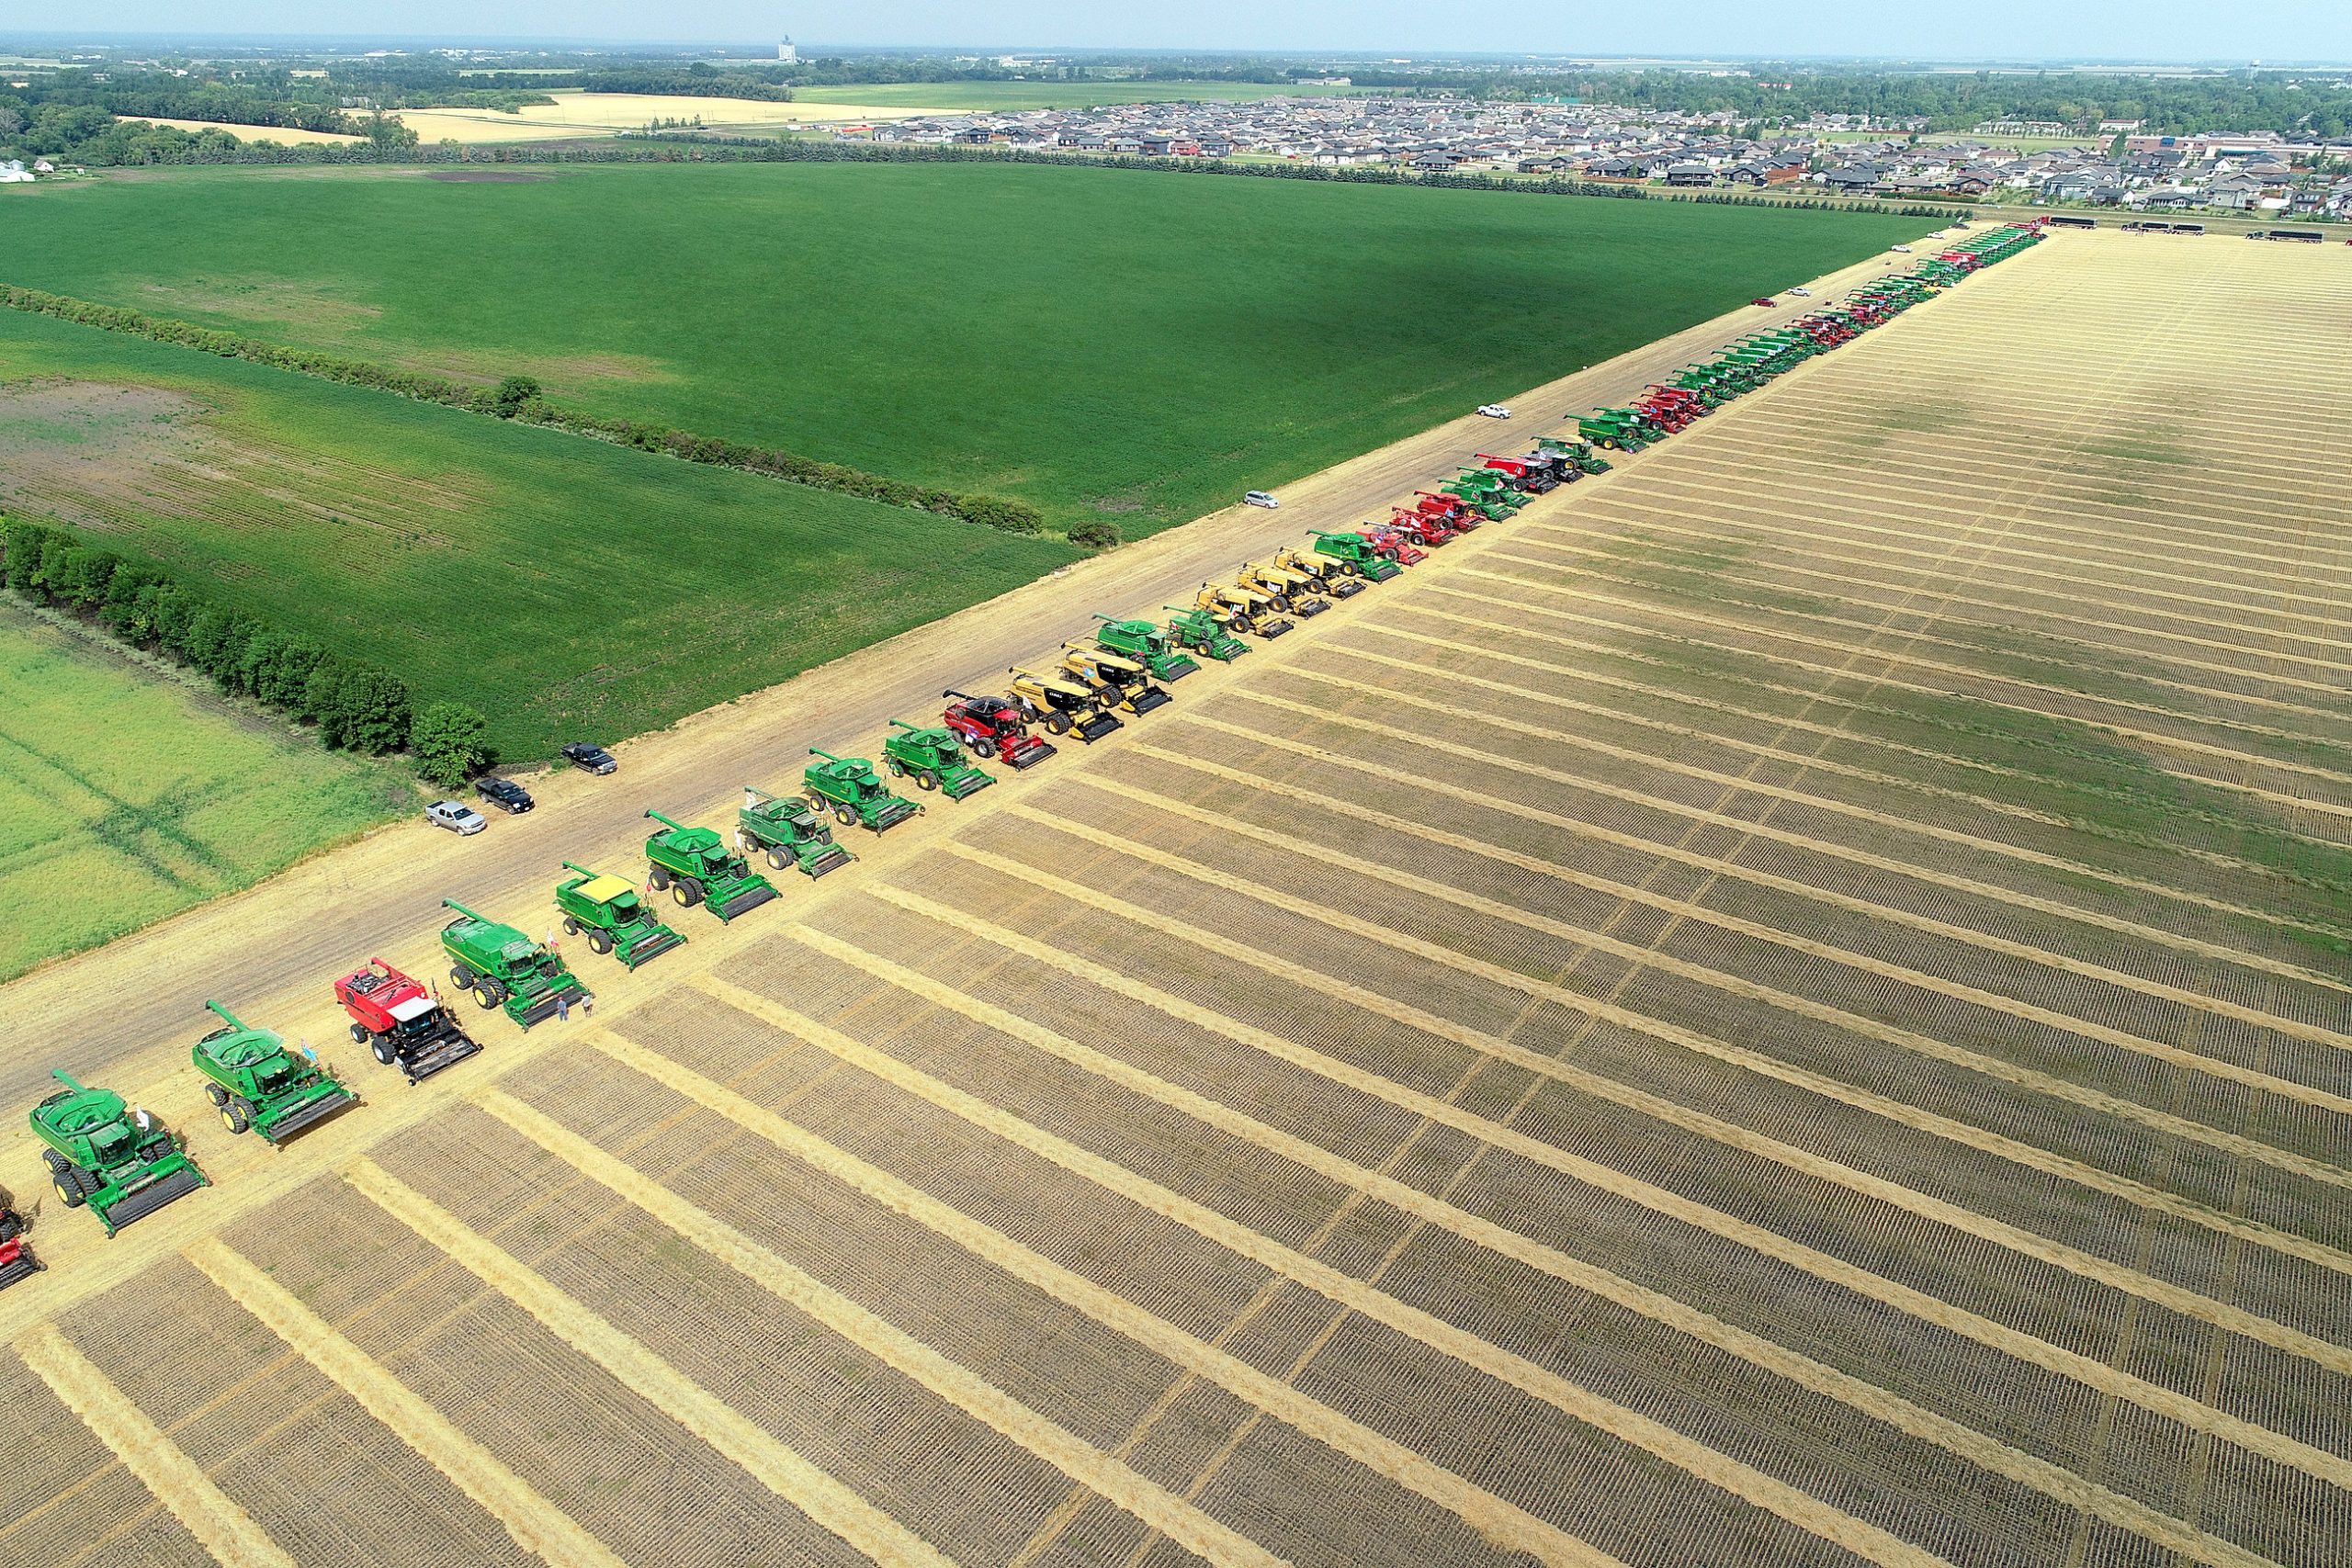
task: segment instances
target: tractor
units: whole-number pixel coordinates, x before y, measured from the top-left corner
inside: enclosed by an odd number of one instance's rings
[[[458,990],[471,991],[482,1010],[500,1010],[525,1030],[586,999],[590,995],[569,971],[560,955],[510,926],[485,919],[454,900],[445,899],[442,906],[457,913],[440,932],[441,946],[451,961],[450,979]]]
[[[1321,614],[1330,607],[1318,577],[1281,568],[1269,561],[1244,562],[1236,571],[1236,582],[1265,594],[1277,609],[1286,608],[1303,620]]]
[[[169,1132],[143,1109],[132,1111],[120,1096],[107,1089],[85,1088],[61,1070],[51,1075],[66,1087],[40,1100],[28,1116],[59,1200],[68,1208],[89,1207],[108,1235],[210,1183]]]
[[[1205,581],[1196,594],[1195,607],[1217,616],[1229,632],[1252,634],[1271,639],[1287,634],[1295,624],[1280,616],[1268,595],[1238,584]]]
[[[812,746],[808,754],[820,760],[804,767],[804,797],[814,810],[830,811],[836,823],[843,827],[861,824],[876,834],[922,813],[924,808],[892,794],[881,782],[868,758],[841,758]]]
[[[1109,707],[1123,707],[1136,716],[1169,704],[1172,700],[1165,689],[1152,683],[1148,671],[1139,663],[1100,648],[1069,642],[1063,646],[1063,668],[1076,681],[1091,686]]]
[[[1167,633],[1147,619],[1116,619],[1097,611],[1094,617],[1104,624],[1096,634],[1096,643],[1104,649],[1142,665],[1156,679],[1172,682],[1198,671],[1198,663],[1172,645]]]
[[[1089,746],[1124,727],[1114,715],[1100,710],[1094,692],[1080,686],[1058,674],[1044,674],[1016,667],[1011,670],[1010,696],[1030,722],[1039,724],[1051,735],[1073,734]]]
[[[1320,592],[1334,599],[1351,597],[1362,592],[1364,584],[1342,573],[1338,563],[1329,558],[1301,551],[1295,547],[1285,546],[1278,548],[1271,558],[1273,565],[1281,570],[1315,579]]]
[[[820,877],[852,863],[856,857],[846,849],[834,843],[831,827],[799,796],[776,796],[748,785],[744,787],[744,803],[738,810],[738,829],[746,846],[763,852],[769,866],[779,871],[794,867],[811,877]]]
[[[1400,537],[1428,548],[1436,548],[1453,541],[1459,535],[1440,519],[1426,515],[1418,510],[1392,507],[1392,519],[1384,527]]]
[[[1020,707],[1006,698],[989,695],[972,695],[950,689],[941,694],[951,703],[943,714],[944,723],[964,739],[975,755],[984,759],[999,758],[1018,772],[1057,753],[1057,747],[1027,733],[1027,720]]]
[[[289,1052],[277,1032],[247,1027],[217,1001],[205,1004],[224,1024],[202,1037],[191,1050],[194,1066],[206,1081],[205,1090],[232,1135],[254,1131],[274,1147],[356,1103],[358,1099],[306,1046],[300,1055]]]
[[[1208,610],[1164,605],[1171,616],[1166,626],[1173,643],[1215,660],[1227,662],[1250,651],[1250,646],[1228,634],[1218,617]]]
[[[1461,495],[1440,491],[1416,491],[1417,508],[1422,514],[1439,519],[1457,533],[1476,532],[1487,519],[1481,510]]]
[[[1585,474],[1595,475],[1610,472],[1611,466],[1606,459],[1600,457],[1589,443],[1583,441],[1567,441],[1553,437],[1538,437],[1536,444],[1541,451],[1564,458]]]
[[[616,955],[629,971],[658,955],[684,944],[686,939],[659,920],[645,902],[637,885],[624,876],[598,873],[566,860],[564,868],[577,874],[557,885],[555,898],[565,933],[582,936],[593,953]]]
[[[452,1016],[422,985],[379,959],[371,959],[368,966],[334,981],[334,996],[351,1020],[350,1032],[354,1043],[368,1046],[380,1065],[398,1066],[411,1085],[481,1051]]]
[[[1579,417],[1577,433],[1582,439],[1603,448],[1635,453],[1645,450],[1650,442],[1643,433],[1637,417],[1626,410],[1596,410],[1593,414]]]
[[[1417,565],[1427,559],[1426,552],[1394,531],[1371,522],[1359,526],[1358,535],[1380,556],[1402,567]]]
[[[911,777],[921,790],[941,792],[950,801],[960,801],[994,784],[994,777],[967,761],[962,744],[954,729],[943,726],[919,727],[894,717],[889,722],[899,733],[887,737],[884,745],[884,767],[895,778]]]
[[[1508,457],[1481,453],[1476,456],[1483,468],[1502,474],[1515,488],[1532,495],[1545,493],[1557,487],[1557,481],[1550,472],[1547,465],[1537,464],[1522,457]]]
[[[1352,577],[1360,576],[1374,582],[1385,581],[1398,575],[1400,569],[1395,562],[1380,556],[1360,534],[1314,531],[1315,551],[1334,561],[1341,574]]]
[[[649,880],[655,891],[667,890],[679,908],[705,906],[724,923],[778,897],[777,889],[763,876],[752,870],[744,854],[728,846],[715,829],[686,827],[649,807],[643,815],[662,828],[649,837],[645,848],[650,866]]]

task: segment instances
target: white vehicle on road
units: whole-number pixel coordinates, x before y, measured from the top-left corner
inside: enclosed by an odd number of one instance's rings
[[[1790,288],[1783,291],[1789,295],[1800,298],[1811,298],[1811,292],[1809,288],[1801,286]]]
[[[458,800],[441,800],[424,807],[424,814],[429,823],[467,836],[482,831],[487,826],[486,819],[470,806]]]
[[[1493,419],[1508,419],[1511,417],[1511,412],[1506,405],[1491,404],[1482,405],[1476,411],[1479,415]]]
[[[1271,493],[1260,491],[1250,491],[1245,494],[1245,503],[1249,505],[1271,509],[1278,507],[1280,503],[1277,498]]]
[[[1911,247],[1904,244],[1896,244],[1890,247],[1893,252],[1900,254],[1911,254]]]

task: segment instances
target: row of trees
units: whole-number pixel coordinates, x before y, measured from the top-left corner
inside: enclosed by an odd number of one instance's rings
[[[379,755],[407,746],[413,724],[411,694],[405,682],[377,666],[334,654],[314,640],[273,626],[256,615],[223,604],[152,562],[130,560],[91,544],[72,530],[0,515],[0,581],[28,602],[76,611],[132,647],[169,658],[213,680],[225,694],[248,697],[315,727],[318,739],[327,746]]]
[[[778,449],[757,446],[659,424],[599,416],[547,400],[537,380],[518,374],[490,388],[287,346],[130,310],[13,286],[0,285],[0,306],[48,316],[491,416],[540,424],[693,462],[739,468],[787,481],[968,521],[1020,535],[1041,532],[1044,515],[1027,502],[998,496],[939,490]]]

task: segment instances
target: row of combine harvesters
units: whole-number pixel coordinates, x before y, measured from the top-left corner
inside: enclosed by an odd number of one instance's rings
[[[1201,668],[1195,656],[1227,662],[1324,610],[1418,563],[1464,533],[1513,515],[1532,497],[1611,467],[1594,447],[1633,451],[2042,237],[2039,222],[1991,231],[1798,321],[1736,344],[1630,406],[1582,420],[1577,439],[1540,438],[1524,456],[1488,455],[1379,522],[1345,532],[1320,532],[1201,586],[1189,604],[1165,606],[1167,620],[1101,615],[1090,637],[1063,643],[1057,658],[1010,670],[1003,695],[946,690],[938,725],[893,720],[876,762],[811,749],[797,795],[745,786],[730,838],[649,809],[642,878],[567,862],[553,892],[554,916],[566,936],[632,970],[688,941],[655,909],[657,895],[727,923],[780,896],[754,862],[818,878],[855,862],[833,830],[858,827],[879,834],[925,810],[892,791],[884,775],[956,802],[995,783],[980,761],[1023,770],[1058,754],[1048,736],[1092,744],[1172,701],[1166,688]],[[30,1112],[57,1197],[68,1208],[89,1208],[109,1235],[209,1183],[176,1135],[112,1090],[85,1088],[60,1071],[62,1087]],[[227,1131],[279,1145],[360,1102],[317,1055],[208,1002],[220,1023],[194,1043],[191,1058]],[[451,987],[525,1030],[593,1002],[549,932],[548,942],[445,899],[452,917],[438,934]],[[333,984],[354,1042],[413,1084],[481,1051],[439,989],[377,959]],[[36,1270],[18,1215],[0,1205],[0,1288]]]
[[[1597,409],[1578,420],[1579,436],[1599,447],[1633,453],[1685,428],[1723,403],[1753,390],[1806,360],[1846,343],[1987,265],[2008,258],[2043,239],[2042,219],[1985,231],[1917,264],[1909,274],[1879,278],[1853,291],[1844,301],[1731,344],[1710,360],[1691,364],[1667,382],[1651,385],[1645,396],[1627,407]]]

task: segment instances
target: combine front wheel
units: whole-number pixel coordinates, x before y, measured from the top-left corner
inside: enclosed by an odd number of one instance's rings
[[[251,1103],[238,1096],[220,1107],[220,1114],[224,1125],[232,1134],[241,1134],[251,1129]]]
[[[765,852],[766,862],[772,869],[782,870],[788,869],[793,863],[793,858],[780,848],[770,846]]]
[[[485,1010],[494,1010],[499,1007],[506,997],[506,988],[502,983],[489,976],[481,976],[474,989],[475,998],[479,1007]]]
[[[935,771],[925,768],[915,775],[918,787],[925,791],[935,791],[939,786],[939,776]]]
[[[392,1066],[396,1059],[396,1054],[391,1041],[384,1035],[374,1035],[369,1041],[371,1053],[380,1065]]]
[[[1062,712],[1056,710],[1046,715],[1043,720],[1044,725],[1049,734],[1058,736],[1067,734],[1070,728],[1071,723],[1069,717]]]
[[[837,805],[832,807],[833,818],[842,827],[854,826],[857,819],[857,814],[853,808],[845,805]]]
[[[698,881],[691,877],[682,876],[673,880],[671,889],[673,899],[680,908],[692,908],[702,903],[706,891]]]
[[[983,737],[974,739],[971,742],[971,749],[975,755],[984,760],[992,760],[997,754],[997,746],[993,739]]]
[[[587,944],[592,952],[599,955],[608,954],[613,949],[614,942],[610,935],[601,931],[591,931],[586,937]]]

